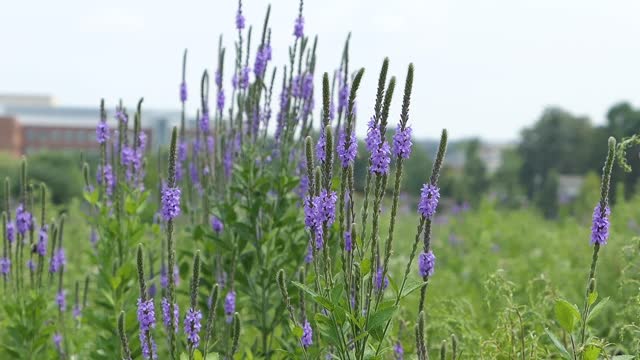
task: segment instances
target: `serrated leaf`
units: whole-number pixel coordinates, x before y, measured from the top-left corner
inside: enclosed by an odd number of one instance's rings
[[[555,306],[555,311],[556,319],[562,328],[569,333],[573,332],[576,325],[580,319],[580,314],[578,309],[576,305],[572,304],[567,301],[563,299],[557,299]]]

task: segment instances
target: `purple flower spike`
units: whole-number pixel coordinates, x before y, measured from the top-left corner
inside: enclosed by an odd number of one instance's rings
[[[99,122],[96,128],[96,139],[99,144],[103,144],[108,140],[109,136],[109,129],[106,123],[104,122]]]
[[[171,321],[170,316],[170,302],[165,298],[161,299],[162,317],[164,326],[168,329]],[[177,333],[179,329],[179,310],[177,302],[174,306],[174,331]]]
[[[231,323],[233,319],[233,314],[235,313],[236,303],[236,294],[234,290],[230,290],[227,294],[225,298],[224,311],[225,309],[226,321],[227,323]]]
[[[140,332],[146,332],[151,329],[155,328],[155,311],[154,306],[153,299],[148,299],[144,301],[140,298],[138,298],[137,305],[138,306],[137,313],[138,320],[140,327]]]
[[[341,130],[339,137],[337,147],[337,153],[340,160],[343,168],[347,167],[354,162],[357,154],[357,141],[355,135],[355,131],[350,135],[348,148],[346,144],[346,139],[345,132]]]
[[[9,244],[13,244],[15,241],[15,237],[16,231],[15,224],[12,222],[8,222],[7,225],[6,230],[7,242],[8,240]]]
[[[422,277],[431,276],[433,275],[434,271],[436,257],[430,249],[427,253],[423,252],[419,255],[418,259],[419,273]]]
[[[396,131],[393,138],[393,152],[395,156],[404,159],[408,159],[411,153],[412,142],[411,139],[412,130],[411,127],[406,127],[403,131],[400,124],[398,124]]]
[[[385,141],[377,148],[372,152],[370,160],[371,162],[370,172],[379,175],[386,174],[389,172],[390,162],[390,149],[389,144]]]
[[[200,121],[200,129],[203,133],[207,134],[209,133],[210,123],[209,113],[208,109],[204,108],[202,112],[201,118]]]
[[[376,274],[375,282],[377,291],[378,290],[382,290],[386,289],[389,283],[389,279],[385,277],[383,282],[383,269],[382,267],[378,267]]]
[[[48,229],[46,225],[40,229],[38,242],[36,246],[36,252],[37,252],[39,256],[43,256],[43,258],[46,254],[48,239],[48,232],[47,234]]]
[[[162,199],[162,212],[164,220],[167,221],[175,219],[180,213],[180,200],[181,192],[179,188],[175,187],[172,188],[165,185],[162,190],[161,201]]]
[[[23,204],[20,204],[16,211],[16,223],[18,231],[22,236],[31,228],[32,224],[32,215],[25,209]]]
[[[438,187],[432,184],[424,184],[421,191],[421,198],[418,206],[418,210],[421,215],[426,219],[432,219],[436,211],[440,195]]]
[[[591,244],[606,245],[608,240],[610,223],[609,219],[610,213],[610,209],[607,205],[603,214],[600,203],[594,209],[592,221]]]
[[[304,18],[301,14],[296,18],[294,28],[294,34],[296,38],[302,38],[304,35]]]
[[[184,330],[187,337],[188,342],[193,348],[197,348],[199,344],[200,338],[199,333],[201,329],[201,325],[202,313],[198,310],[190,308],[187,312],[184,322]]]
[[[222,222],[217,216],[213,215],[212,215],[210,219],[211,226],[214,232],[215,232],[218,234],[219,234],[223,231],[224,227],[223,223]]]
[[[53,336],[53,341],[57,351],[60,353],[62,353],[62,342],[63,338],[61,334],[59,333],[55,333]]]
[[[242,10],[241,3],[238,8],[235,21],[237,30],[241,30],[245,28],[245,18],[242,12]]]
[[[60,312],[62,312],[66,311],[66,291],[64,290],[62,290],[58,292],[56,296],[56,302],[58,306]]]
[[[9,274],[11,265],[11,262],[9,258],[5,257],[1,258],[0,259],[0,274],[5,275]]]
[[[378,148],[381,140],[381,135],[379,127],[376,124],[375,117],[372,117],[368,124],[367,135],[365,140],[367,149],[371,154],[374,150]]]
[[[180,85],[180,99],[182,103],[186,102],[187,98],[187,89],[186,82],[183,81]]]
[[[303,334],[301,338],[301,342],[304,347],[307,348],[313,344],[313,331],[311,325],[308,321],[309,320],[305,320],[303,328]]]
[[[224,109],[225,103],[225,98],[224,89],[220,88],[218,91],[217,96],[217,100],[216,104],[217,108],[218,111],[222,111]]]
[[[55,251],[51,259],[49,270],[49,272],[53,274],[61,270],[66,264],[65,252],[64,249],[60,248]]]
[[[322,222],[326,222],[327,226],[331,226],[335,220],[335,210],[337,199],[337,195],[335,191],[328,192],[326,189],[323,189],[319,195],[315,197],[314,202],[314,207],[316,210],[317,221]]]
[[[349,231],[345,231],[344,235],[345,249],[346,252],[351,252],[353,248],[352,237],[351,232]]]
[[[395,360],[404,360],[404,350],[402,345],[400,341],[397,341],[395,345],[394,346],[394,352]]]

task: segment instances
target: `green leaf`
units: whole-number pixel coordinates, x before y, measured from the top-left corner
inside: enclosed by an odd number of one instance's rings
[[[219,360],[219,354],[217,353],[208,353],[205,360]]]
[[[571,357],[569,353],[564,346],[556,336],[551,332],[547,329],[545,327],[545,331],[555,346],[560,352],[564,359],[571,359]]]
[[[395,312],[397,308],[398,307],[394,306],[383,308],[371,315],[370,321],[368,327],[370,331],[381,327],[392,317]]]
[[[203,356],[199,350],[197,348],[194,352],[193,357],[194,360],[204,360]]]
[[[567,301],[563,299],[557,299],[555,306],[555,311],[556,319],[562,328],[569,333],[573,332],[576,325],[580,319],[580,314],[578,309],[576,305],[572,304]]]
[[[598,294],[595,290],[589,294],[588,297],[588,302],[589,306],[593,305],[597,299],[598,298]]]
[[[292,330],[293,335],[297,338],[298,338],[302,337],[303,333],[303,329],[299,326],[294,326]]]
[[[584,351],[584,360],[597,360],[601,351],[601,348],[591,344],[587,345]]]
[[[187,354],[183,352],[183,353],[180,354],[180,358],[178,359],[183,360],[189,360],[189,358]]]
[[[634,358],[634,356],[632,355],[617,355],[610,358],[613,360],[633,360]]]
[[[590,310],[588,315],[587,318],[587,323],[593,318],[599,314],[604,308],[607,303],[608,303],[610,299],[611,298],[608,297],[604,298]]]
[[[369,273],[371,269],[371,262],[369,258],[365,258],[360,264],[361,277],[362,275],[363,277]]]

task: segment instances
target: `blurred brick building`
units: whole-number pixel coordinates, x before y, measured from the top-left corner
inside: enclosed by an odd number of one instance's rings
[[[34,96],[0,95],[0,151],[7,152],[16,156],[42,151],[53,150],[81,150],[86,152],[97,151],[98,145],[95,140],[95,128],[99,118],[99,108],[57,106],[51,97],[38,95]],[[169,134],[169,128],[179,122],[180,116],[179,111],[159,111],[143,109],[142,125],[149,142],[149,148],[156,148],[167,144]],[[113,109],[108,114],[108,123],[113,130],[117,127]]]

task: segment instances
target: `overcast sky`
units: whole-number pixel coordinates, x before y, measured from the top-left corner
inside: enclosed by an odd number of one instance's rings
[[[352,31],[351,66],[367,68],[359,97],[359,134],[364,133],[365,122],[372,110],[378,70],[384,56],[391,58],[390,73],[396,75],[402,88],[408,62],[415,63],[416,75],[410,117],[417,137],[436,137],[442,127],[448,128],[453,138],[476,136],[493,140],[516,139],[520,129],[532,123],[547,105],[558,105],[602,124],[607,107],[621,99],[640,104],[640,26],[638,22],[640,2],[636,0],[500,0],[307,0],[304,11],[306,34],[319,34],[316,84],[320,84],[320,73],[337,68],[344,39]],[[235,0],[132,1],[128,0],[93,1],[79,0],[36,1],[6,1],[0,13],[0,93],[44,93],[54,95],[60,105],[96,105],[103,96],[113,105],[120,96],[132,107],[138,97],[144,96],[146,107],[177,109],[181,55],[184,48],[189,48],[188,81],[191,96],[197,93],[196,86],[202,70],[215,68],[218,34],[224,33],[229,54],[233,54]],[[286,62],[298,5],[296,0],[273,0],[271,21],[275,64]],[[245,0],[244,10],[248,23],[260,28],[268,1]],[[398,118],[401,94],[397,93],[390,122]]]

